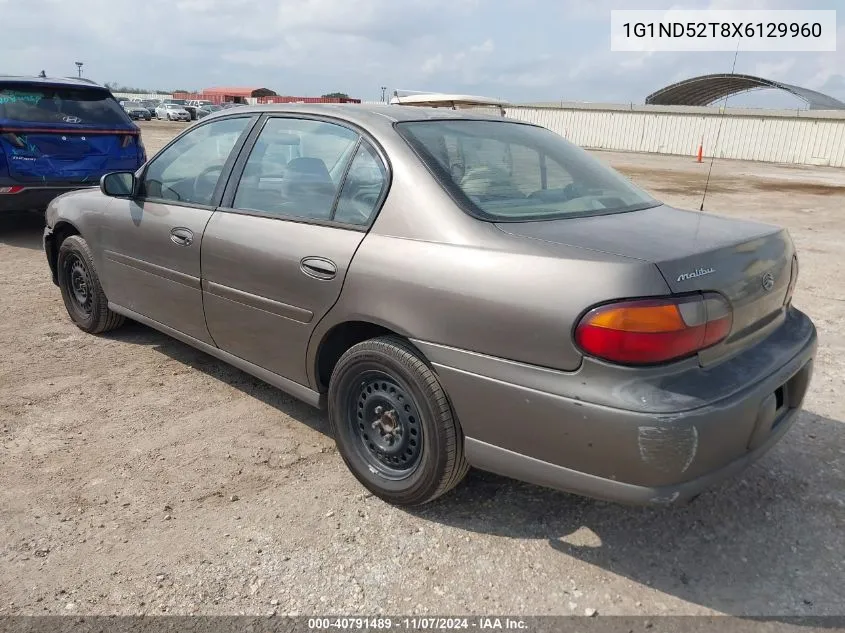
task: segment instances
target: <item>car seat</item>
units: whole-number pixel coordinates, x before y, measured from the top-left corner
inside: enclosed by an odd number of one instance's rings
[[[329,220],[336,192],[336,187],[324,162],[318,158],[306,157],[299,157],[293,159],[287,164],[284,177],[281,183],[281,196],[287,211],[292,215],[317,219]]]

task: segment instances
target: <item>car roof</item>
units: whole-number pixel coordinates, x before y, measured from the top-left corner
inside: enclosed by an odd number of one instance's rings
[[[47,86],[64,87],[85,88],[103,90],[108,89],[91,80],[82,78],[58,77],[17,76],[7,75],[0,75],[0,84],[8,83],[40,85]]]
[[[310,103],[304,104],[291,103],[287,104],[272,104],[248,106],[223,110],[211,115],[203,120],[208,121],[213,118],[236,115],[240,116],[245,113],[266,114],[302,114],[337,118],[367,128],[380,127],[398,122],[433,120],[482,120],[502,122],[502,116],[441,108],[409,107],[398,105],[375,104],[325,103]],[[522,123],[518,121],[507,119],[508,122]]]

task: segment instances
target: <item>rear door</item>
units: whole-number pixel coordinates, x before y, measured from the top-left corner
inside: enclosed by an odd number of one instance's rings
[[[115,199],[101,219],[101,234],[97,240],[103,249],[101,279],[110,301],[206,343],[213,344],[206,327],[203,312],[200,278],[201,251],[204,231],[222,191],[221,174],[227,173],[255,118],[245,116],[220,119],[198,125],[180,136],[149,162],[141,176],[138,195],[131,199]]]
[[[0,86],[0,150],[5,157],[9,178],[21,183],[86,184],[96,185],[102,175],[111,171],[135,170],[145,159],[139,131],[118,103],[106,89],[95,87],[3,82]]]
[[[313,329],[339,297],[347,269],[386,193],[388,174],[383,158],[373,145],[354,130],[335,122],[305,118],[269,117],[249,153],[243,152],[230,181],[221,206],[207,225],[202,250],[203,291],[206,321],[213,339],[221,349],[300,384],[307,384],[305,361],[307,346]]]

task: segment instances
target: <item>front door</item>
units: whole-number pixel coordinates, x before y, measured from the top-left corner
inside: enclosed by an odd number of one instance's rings
[[[205,315],[210,332],[219,348],[300,384],[308,385],[305,360],[308,343],[315,326],[338,299],[348,267],[371,222],[383,196],[387,181],[385,164],[372,145],[360,137],[358,133],[337,123],[299,118],[274,117],[268,118],[248,157],[233,174],[221,206],[207,225],[203,245],[202,260]]]
[[[102,219],[100,242],[103,246],[102,277],[104,289],[110,301],[206,343],[212,343],[204,320],[200,277],[200,257],[204,230],[213,213],[217,182],[232,151],[249,126],[250,117],[243,116],[213,121],[196,127],[178,138],[149,163],[141,176],[137,196],[131,199],[114,199]]]

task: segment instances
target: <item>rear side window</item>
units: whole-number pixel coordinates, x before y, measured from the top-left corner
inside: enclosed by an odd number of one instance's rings
[[[387,173],[383,162],[373,148],[367,142],[362,142],[354,158],[344,182],[333,218],[335,221],[362,226],[369,224],[381,198],[387,181]]]
[[[24,123],[117,125],[122,126],[130,124],[128,117],[117,101],[106,90],[69,87],[36,86],[29,84],[5,84],[0,84],[0,120]]]
[[[267,121],[251,152],[238,185],[233,205],[235,209],[248,210],[286,217],[330,221],[336,198],[344,174],[358,142],[358,134],[343,126],[323,121],[288,118],[272,118]]]

